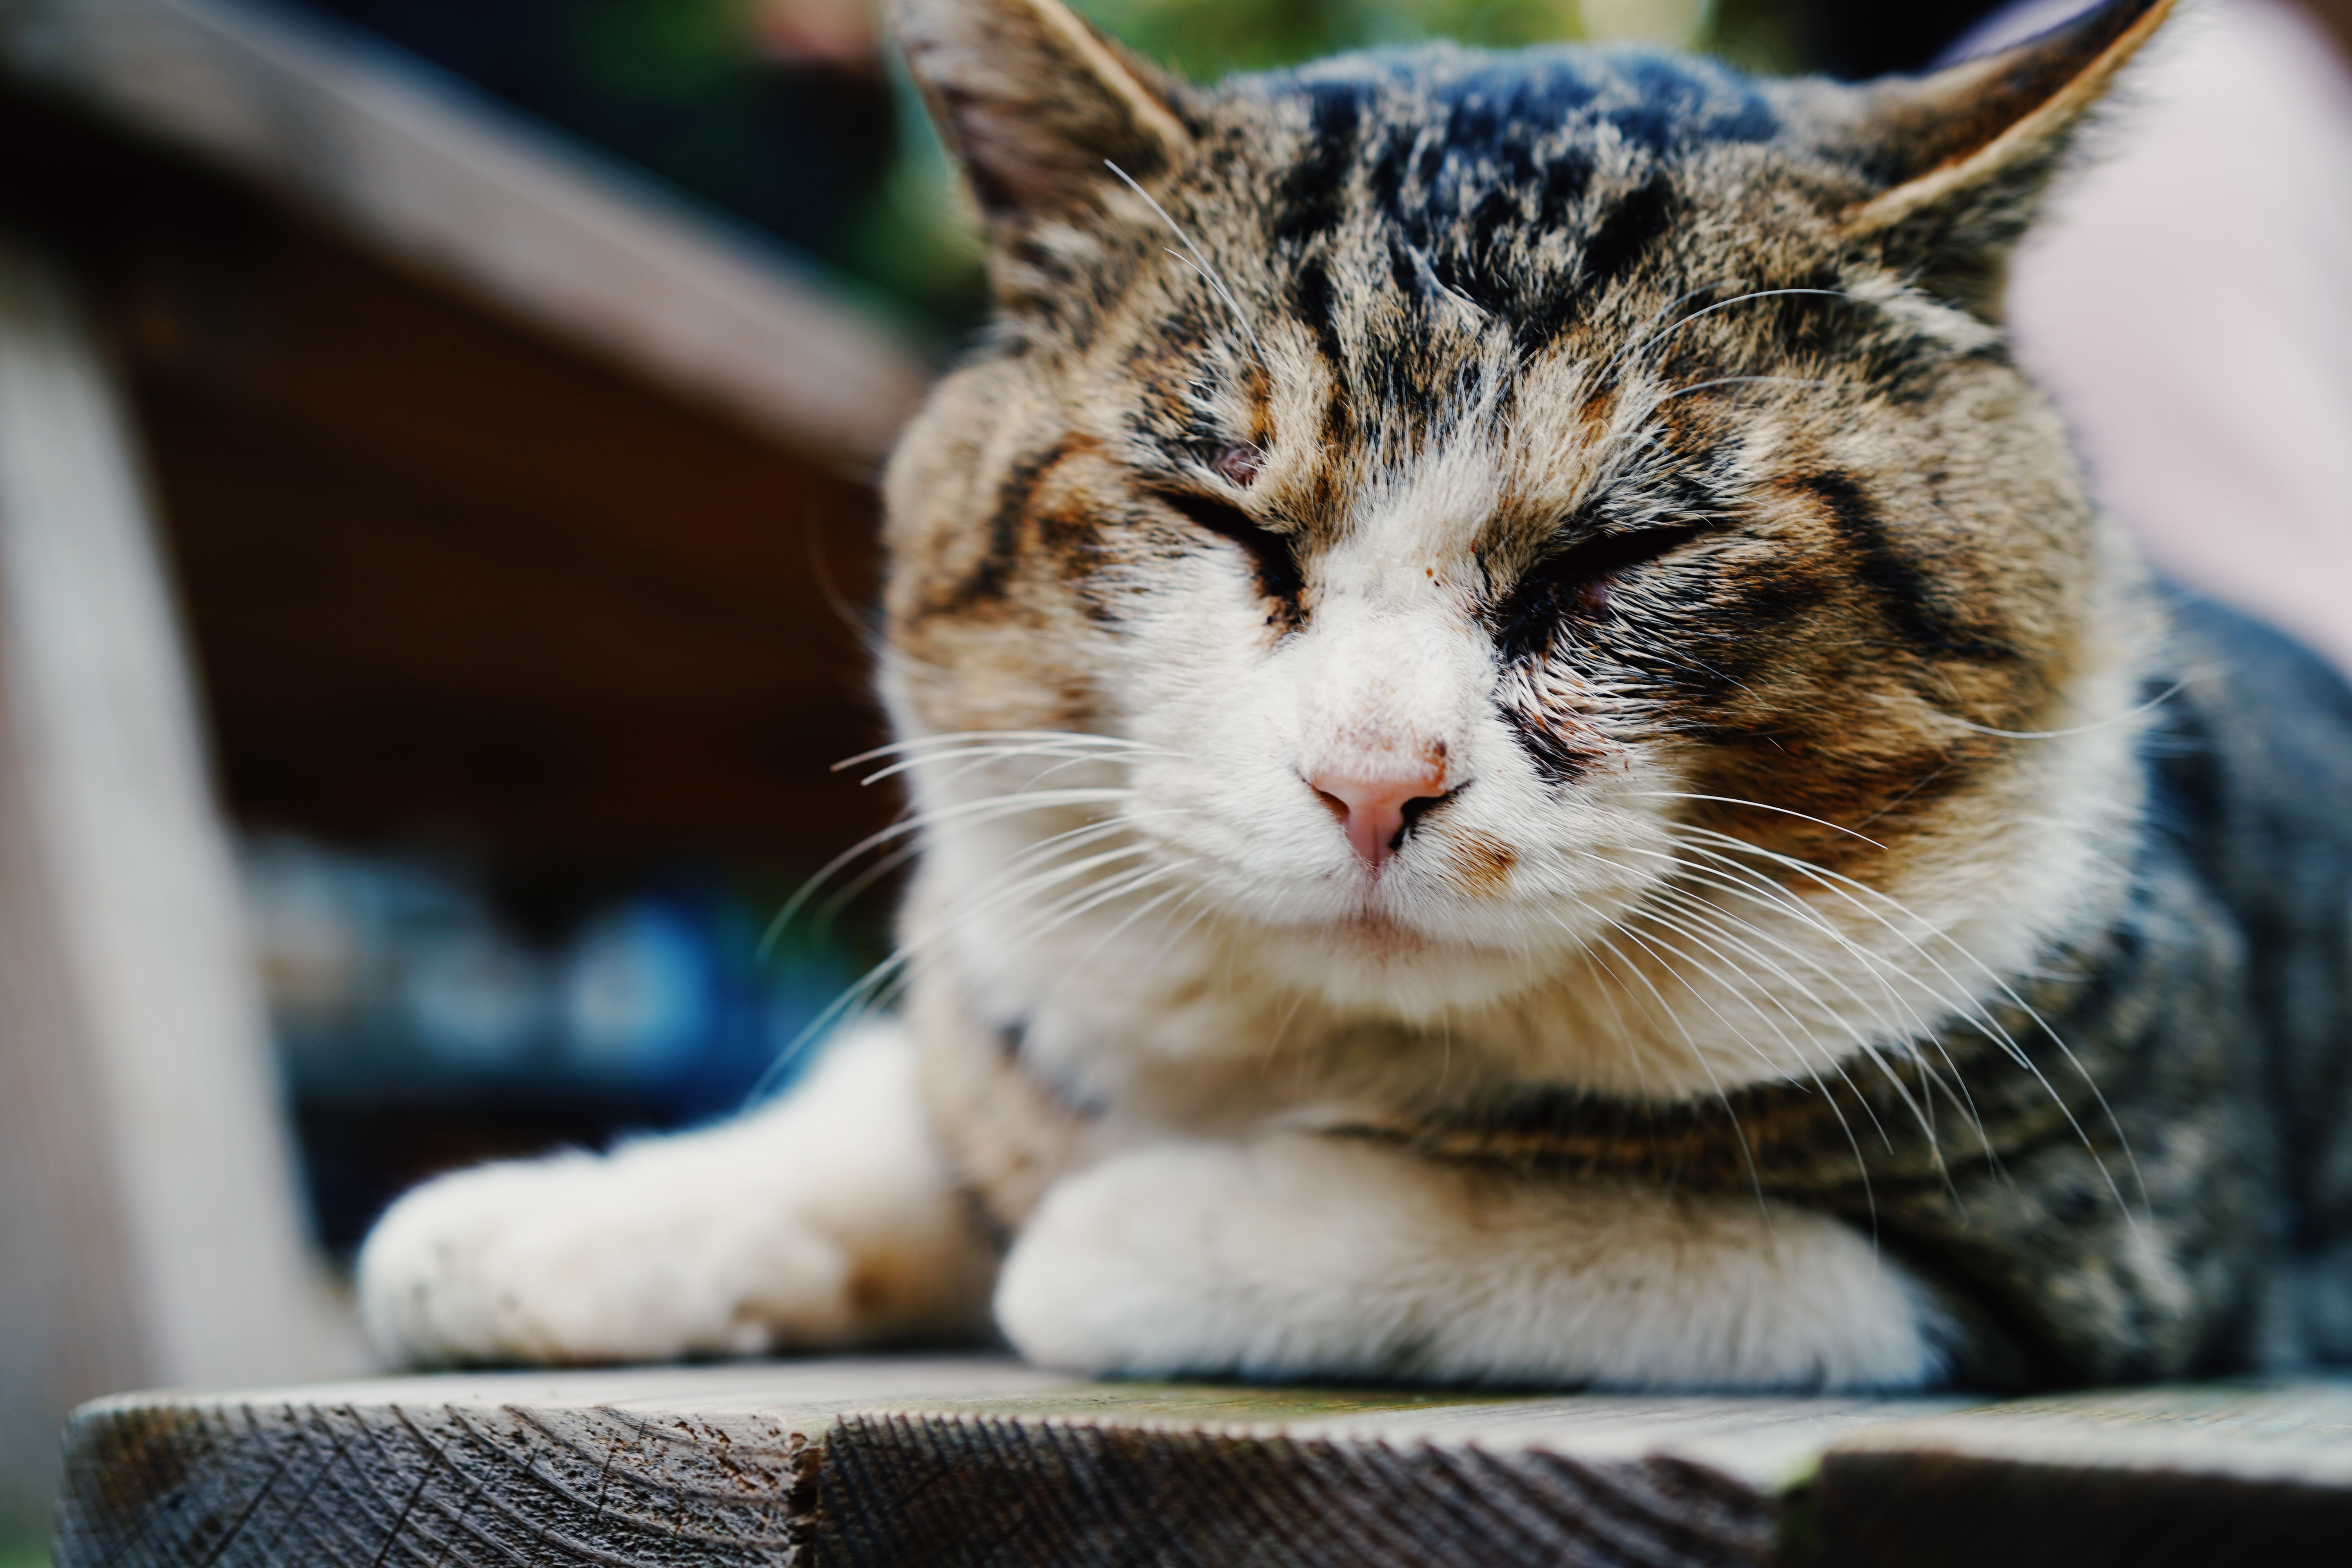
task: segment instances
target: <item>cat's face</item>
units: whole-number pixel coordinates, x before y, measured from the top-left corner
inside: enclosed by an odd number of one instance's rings
[[[2068,722],[2095,636],[2102,542],[2061,427],[2011,365],[1992,315],[2000,258],[2055,149],[2028,150],[1957,195],[1930,191],[2032,106],[1961,134],[1914,104],[1819,84],[1759,86],[1717,67],[1651,54],[1557,50],[1494,58],[1444,49],[1339,60],[1197,94],[1106,55],[1081,62],[1112,100],[999,127],[940,84],[958,68],[916,49],[993,214],[1002,332],[943,388],[903,447],[891,479],[890,693],[912,733],[1021,730],[1119,736],[1120,814],[1144,847],[1118,869],[1249,932],[1265,963],[1334,1000],[1424,1016],[1495,999],[1558,969],[1561,954],[1625,943],[1626,911],[1670,895],[1720,833],[1815,868],[1769,871],[1783,889],[1825,875],[1880,885],[1988,828],[2030,766],[2004,736]],[[1072,782],[1080,774],[1057,753],[934,775],[925,805]],[[1019,101],[1023,66],[999,58],[995,91]],[[1076,819],[1047,816],[1021,829],[1033,844]]]

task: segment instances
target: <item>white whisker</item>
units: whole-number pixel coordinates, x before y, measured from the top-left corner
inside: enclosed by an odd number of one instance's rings
[[[1822,1100],[1840,1126],[1854,1155],[1856,1170],[1860,1177],[1866,1206],[1872,1217],[1874,1241],[1875,1237],[1875,1201],[1866,1160],[1852,1126],[1834,1095],[1827,1092],[1827,1085],[1819,1084],[1819,1066],[1811,1069],[1815,1083],[1823,1089]],[[1640,917],[1683,931],[1709,951],[1717,954],[1746,978],[1746,973],[1736,961],[1724,954],[1711,943],[1678,922],[1669,922],[1656,910],[1639,910]],[[1894,1147],[1892,1139],[1867,1100],[1855,1089],[1857,1100],[1870,1118],[1883,1142],[1890,1151]],[[1764,993],[1801,1031],[1805,1026],[1786,1004],[1768,990]],[[1855,1088],[1842,1063],[1833,1058],[1827,1065],[1850,1089]],[[1764,1015],[1753,997],[1744,993],[1736,994],[1769,1024],[1769,1015]],[[1801,1060],[1802,1054],[1777,1026],[1771,1026]]]
[[[1843,290],[1800,288],[1750,290],[1683,316],[1652,335],[1619,352],[1605,366],[1602,374],[1606,374],[1624,360],[1643,353],[1696,321],[1738,305],[1759,300],[1789,296],[1813,296],[1849,300],[1852,297]],[[1706,290],[1701,289],[1680,297],[1675,304]]]
[[[1902,930],[1856,895],[1867,895],[1932,931],[1933,925],[1890,896],[1853,879],[1713,830],[1678,825],[1674,831],[1698,835],[1783,866],[1833,892],[1903,942],[1963,994],[1973,994],[1912,934]],[[2098,1086],[2065,1041],[2002,977],[1948,935],[1936,931],[1938,939],[1983,974],[2003,999],[2021,1012],[2053,1046],[2084,1084],[2125,1154],[2146,1202],[2145,1182],[2121,1125]],[[1981,1003],[1972,1003],[1964,1017],[2000,1046],[2011,1061],[2030,1073],[2040,1083],[2094,1159],[2127,1223],[2137,1224],[2126,1199],[2069,1104],[2009,1032]]]
[[[793,918],[835,873],[870,851],[941,823],[969,818],[1015,816],[1027,811],[1077,805],[1115,804],[1133,798],[1131,789],[1104,788],[1064,788],[1036,792],[1016,791],[917,814],[866,837],[835,857],[803,884],[771,923],[759,949],[763,961]]]
[[[1654,984],[1607,936],[1595,933],[1595,938],[1624,963],[1643,983],[1667,1018],[1677,1027],[1695,1063],[1708,1079],[1717,1100],[1723,1105],[1748,1168],[1759,1210],[1769,1220],[1769,1209],[1753,1152],[1727,1093],[1712,1065],[1679,1014],[1666,1001]],[[1578,900],[1580,906],[1655,956],[1654,951],[1630,929]],[[1664,966],[1670,976],[1674,974],[1671,963]]]
[[[899,755],[923,748],[972,743],[1004,744],[1029,742],[1098,746],[1125,749],[1154,751],[1159,749],[1124,737],[1081,731],[1034,730],[981,730],[940,732],[908,738],[846,757],[831,765],[837,771],[883,757]]]
[[[2124,712],[2083,725],[2059,730],[2034,731],[2010,731],[1978,724],[1950,714],[1940,715],[1945,721],[1972,732],[2000,738],[2022,740],[2055,740],[2090,733],[2135,719],[2153,710],[2186,688],[2188,681],[2180,680]]]
[[[1884,850],[1885,846],[1852,828],[1837,823],[1793,810],[1748,799],[1687,792],[1650,790],[1632,792],[1639,795],[1658,798],[1675,798],[1708,802],[1759,810],[1797,818],[1843,833]]]
[[[1264,355],[1252,322],[1221,277],[1216,272],[1192,237],[1154,197],[1116,163],[1106,158],[1105,166],[1139,196],[1159,216],[1185,248],[1186,255],[1178,257],[1190,262],[1229,309],[1249,340],[1254,354],[1264,363]]]

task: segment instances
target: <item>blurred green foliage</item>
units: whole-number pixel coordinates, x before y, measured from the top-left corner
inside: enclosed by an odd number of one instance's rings
[[[1075,0],[1077,8],[1103,28],[1146,54],[1197,79],[1213,79],[1231,71],[1283,66],[1335,51],[1444,36],[1477,45],[1503,47],[1581,37],[1575,0]]]
[[[0,1568],[50,1568],[52,1559],[48,1545],[45,1539],[37,1538],[0,1537]]]
[[[1342,50],[1443,37],[1478,47],[1507,47],[1583,38],[1588,31],[1578,0],[1070,0],[1076,8],[1113,36],[1197,80],[1213,80],[1228,72],[1283,66]],[[1779,71],[1799,68],[1798,26],[1802,8],[1797,0],[1720,0],[1696,8],[1704,20],[1687,46],[1721,54],[1752,68]]]
[[[728,89],[754,55],[753,0],[591,0],[580,9],[575,45],[585,66],[598,81],[614,89],[649,97],[698,98]]]

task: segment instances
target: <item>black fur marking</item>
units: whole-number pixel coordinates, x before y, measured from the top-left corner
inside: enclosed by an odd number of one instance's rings
[[[1278,607],[1269,621],[1286,630],[1295,629],[1302,621],[1301,597],[1306,584],[1293,540],[1265,528],[1230,503],[1187,490],[1155,491],[1159,499],[1204,531],[1240,544],[1251,556],[1262,590]]]
[[[1553,788],[1569,784],[1591,770],[1595,754],[1571,743],[1548,723],[1546,715],[1499,703],[1496,710],[1511,730],[1515,741],[1528,755],[1539,778]]]
[[[1622,141],[1663,164],[1701,143],[1768,140],[1779,127],[1763,96],[1733,71],[1633,50],[1601,58],[1541,49],[1512,56],[1471,57],[1468,70],[1432,83],[1408,56],[1366,58],[1346,77],[1312,72],[1290,79],[1288,90],[1307,100],[1309,132],[1305,151],[1283,181],[1273,238],[1300,256],[1294,285],[1301,316],[1335,367],[1344,365],[1339,324],[1332,320],[1333,278],[1308,268],[1334,265],[1312,247],[1345,223],[1350,172],[1363,165],[1369,207],[1389,225],[1387,284],[1408,309],[1442,290],[1512,326],[1521,353],[1538,353],[1575,325],[1595,294],[1636,270],[1677,219],[1681,205],[1662,166],[1601,215],[1587,214],[1598,146]],[[1572,277],[1533,260],[1531,236],[1586,232],[1583,259]],[[1372,101],[1392,78],[1420,107],[1368,133]]]
[[[1855,552],[1854,576],[1873,591],[1890,626],[1909,644],[1924,652],[1990,663],[2012,661],[2016,651],[1959,625],[1938,601],[1927,576],[1892,546],[1882,520],[1861,488],[1847,474],[1832,471],[1801,478],[1797,486],[1822,501],[1837,531]]]
[[[1598,228],[1585,247],[1578,287],[1588,293],[1603,289],[1623,278],[1670,229],[1674,216],[1672,184],[1662,174],[1655,174],[1622,199]]]
[[[1580,316],[1587,299],[1581,292],[1560,285],[1531,300],[1518,310],[1514,331],[1515,340],[1522,354],[1532,354],[1549,346],[1569,330]]]
[[[1280,203],[1282,215],[1275,232],[1278,244],[1303,245],[1337,228],[1346,216],[1345,187],[1347,175],[1352,164],[1365,89],[1355,83],[1327,81],[1310,87],[1310,138],[1307,152],[1286,180]]]
[[[1041,480],[1067,454],[1068,443],[1061,442],[1015,463],[1001,484],[997,502],[989,521],[987,547],[976,567],[939,608],[948,610],[966,607],[985,600],[1002,598],[1012,579],[1020,551],[1021,533]]]
[[[1559,227],[1567,222],[1570,209],[1584,198],[1594,169],[1590,150],[1575,145],[1560,152],[1546,168],[1543,176],[1539,224],[1545,227]]]
[[[1605,585],[1608,578],[1659,558],[1707,531],[1709,524],[1693,523],[1627,532],[1593,533],[1539,561],[1524,574],[1511,594],[1494,612],[1490,622],[1496,648],[1507,662],[1525,662],[1548,655],[1563,619],[1597,620],[1606,616]]]
[[[1693,143],[1764,142],[1779,133],[1779,120],[1755,88],[1727,70],[1662,55],[1638,55],[1619,67],[1622,78],[1637,90],[1634,103],[1611,111],[1604,118],[1624,139],[1661,157]],[[1708,111],[1709,100],[1728,91],[1731,105]]]
[[[1391,233],[1389,238],[1391,283],[1400,296],[1408,299],[1415,298],[1422,290],[1422,275],[1411,246],[1402,234]]]
[[[1555,52],[1530,51],[1506,57],[1491,57],[1488,68],[1433,89],[1430,96],[1452,110],[1453,145],[1472,153],[1488,151],[1509,132],[1567,124],[1591,108],[1601,89],[1583,65]]]
[[[1818,573],[1797,564],[1776,561],[1770,563],[1745,563],[1722,574],[1720,580],[1734,597],[1738,621],[1738,636],[1743,639],[1760,635],[1781,636],[1787,623],[1822,605],[1830,591]]]
[[[1297,315],[1309,326],[1327,362],[1337,376],[1343,372],[1346,360],[1336,320],[1336,307],[1328,271],[1320,259],[1306,261],[1298,269],[1294,285],[1294,302]]]

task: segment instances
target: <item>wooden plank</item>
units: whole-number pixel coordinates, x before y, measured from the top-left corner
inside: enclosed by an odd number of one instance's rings
[[[928,1564],[1763,1564],[1771,1561],[1787,1501],[1827,1445],[1857,1429],[1949,1408],[1949,1402],[1777,1398],[1484,1397],[1454,1392],[1083,1384],[1003,1361],[904,1358],[580,1373],[520,1373],[384,1380],[278,1392],[138,1395],[100,1401],[78,1414],[68,1434],[59,1568],[174,1568],[309,1562],[479,1563]]]
[[[244,1568],[275,1563],[864,1565],[895,1568],[1355,1568],[1552,1564],[1885,1566],[2339,1563],[2352,1536],[2352,1384],[2171,1388],[2072,1395],[1969,1408],[1960,1400],[1482,1395],[1461,1391],[1084,1384],[1001,1359],[900,1356],[608,1372],[448,1374],[273,1391],[129,1395],[95,1402],[69,1427],[58,1568]]]
[[[342,30],[215,0],[19,0],[0,9],[0,68],[25,82],[198,153],[299,204],[418,269],[784,440],[858,472],[878,464],[928,377],[880,317],[808,269],[730,235],[710,220],[488,106],[454,83]]]
[[[866,1565],[960,1564],[1064,1568],[1141,1564],[1212,1568],[1618,1565],[1674,1568],[1773,1563],[1785,1511],[1825,1447],[1860,1426],[1910,1418],[1951,1402],[1679,1396],[1473,1397],[1455,1392],[1110,1386],[1019,1397],[844,1411],[825,1438],[819,1473],[818,1562]]]
[[[245,949],[226,837],[210,801],[194,707],[129,437],[111,380],[62,278],[30,255],[0,247],[0,927],[9,952],[0,969],[0,1074],[6,1081],[0,1211],[0,1444],[13,1458],[47,1443],[65,1407],[125,1378],[206,1382],[312,1375],[356,1358],[356,1342],[339,1337],[305,1258],[285,1130],[277,1115],[263,1010]]]
[[[2222,1385],[2095,1392],[2014,1402],[1873,1429],[1849,1437],[1823,1459],[1813,1499],[1822,1568],[1858,1568],[1897,1562],[1910,1568],[2044,1568],[2114,1563],[2143,1568],[2240,1563],[2273,1568],[2336,1568],[2352,1559],[2352,1382],[2274,1385]]]
[[[68,1431],[56,1553],[60,1568],[274,1568],[289,1563],[782,1564],[807,1561],[814,1447],[840,1410],[861,1397],[1012,1393],[1066,1382],[1006,1361],[892,1360],[845,1360],[770,1367],[437,1375],[270,1392],[112,1397],[78,1412]]]

